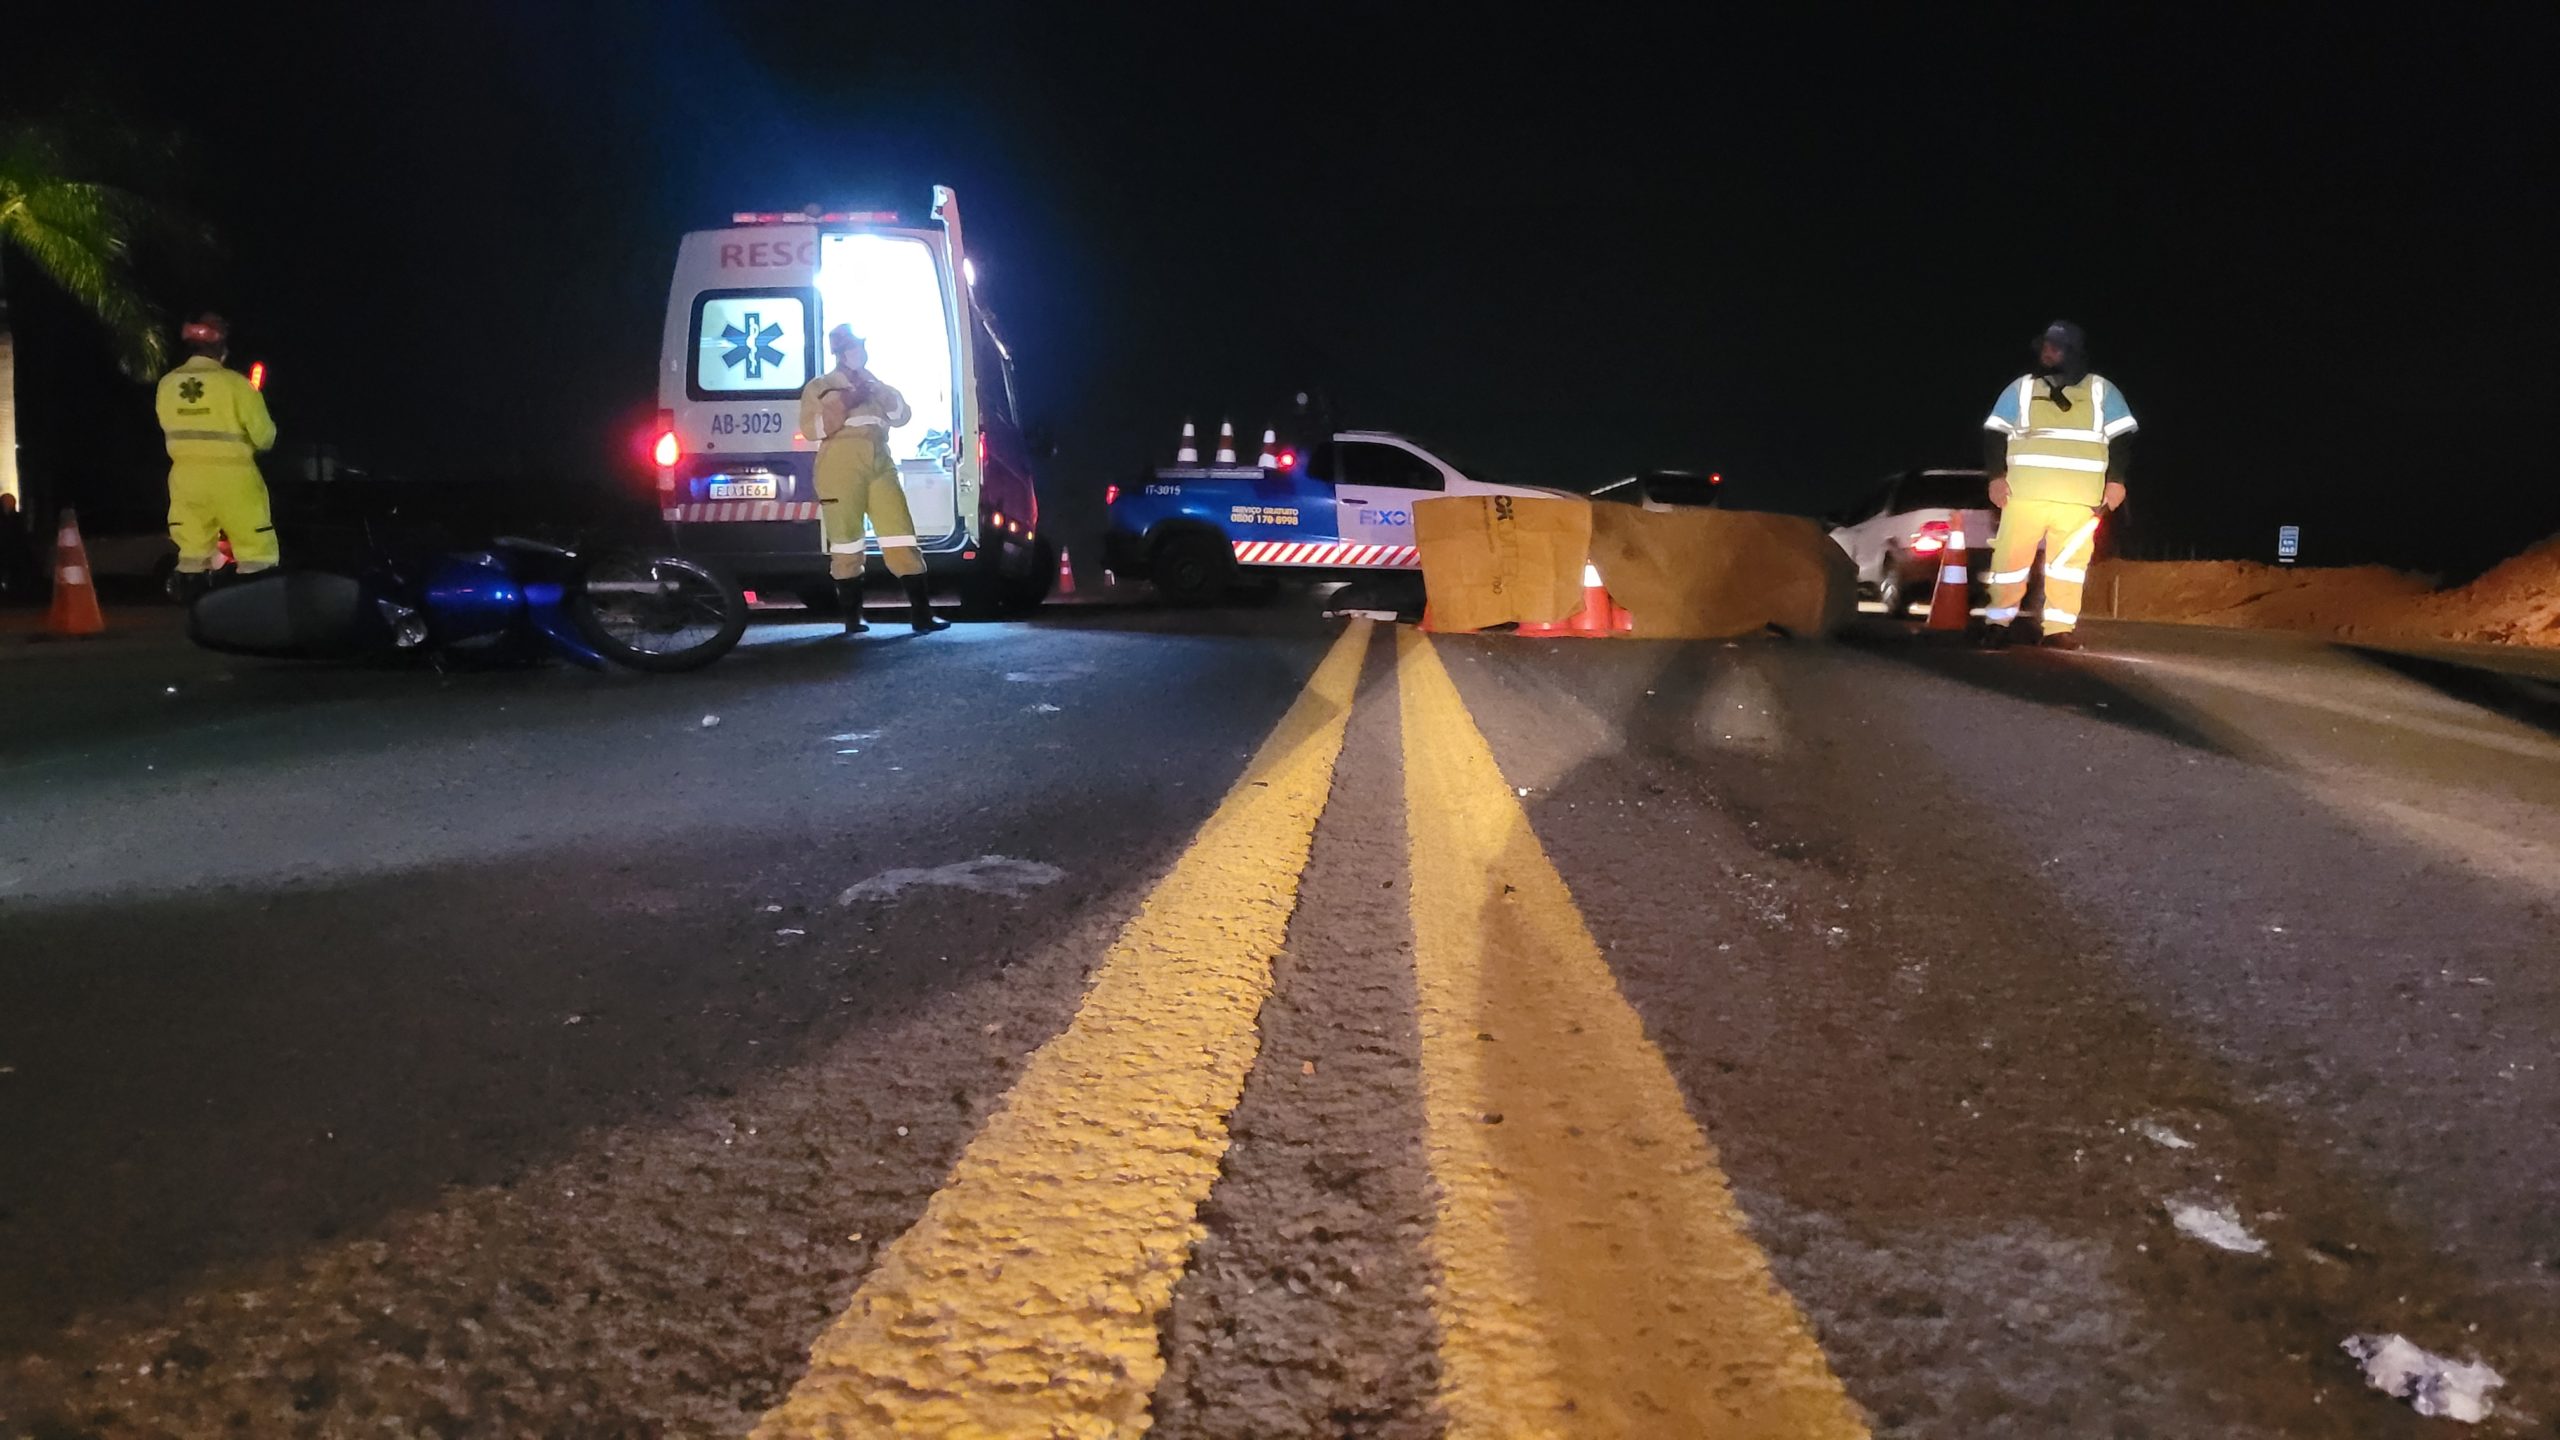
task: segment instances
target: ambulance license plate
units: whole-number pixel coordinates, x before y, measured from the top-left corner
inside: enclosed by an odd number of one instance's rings
[[[777,483],[773,478],[727,481],[713,481],[708,488],[708,498],[715,500],[768,500],[777,498]]]

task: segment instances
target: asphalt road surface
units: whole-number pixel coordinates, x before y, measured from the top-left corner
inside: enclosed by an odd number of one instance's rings
[[[1287,603],[1199,615],[1091,607],[921,639],[775,625],[699,676],[309,670],[200,655],[161,629],[0,654],[0,1436],[590,1435],[2379,1437],[2560,1431],[2560,707],[2549,679],[2282,637],[2112,626],[2082,655],[1953,651],[1883,624],[1840,644],[1527,641],[1342,625]],[[2341,1345],[2390,1333],[2503,1379],[2475,1431],[2374,1390]]]

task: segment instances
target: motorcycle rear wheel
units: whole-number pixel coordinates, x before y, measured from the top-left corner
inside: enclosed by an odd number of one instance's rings
[[[567,606],[580,631],[597,650],[616,663],[649,673],[677,673],[703,668],[736,647],[749,619],[743,591],[700,563],[679,557],[609,552],[588,562],[580,571]]]

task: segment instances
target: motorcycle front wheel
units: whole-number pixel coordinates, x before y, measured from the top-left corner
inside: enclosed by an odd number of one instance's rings
[[[738,644],[749,618],[743,592],[700,563],[677,557],[611,553],[599,556],[583,568],[569,601],[570,612],[584,637],[607,658],[634,669],[655,673],[687,672],[714,663]]]

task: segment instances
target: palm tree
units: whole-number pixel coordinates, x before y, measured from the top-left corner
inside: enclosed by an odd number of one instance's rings
[[[132,275],[129,256],[138,233],[163,218],[148,202],[110,184],[73,178],[72,149],[56,134],[39,126],[21,126],[0,136],[0,493],[20,494],[15,415],[15,357],[7,304],[7,266],[12,257],[23,257],[95,316],[111,335],[123,371],[138,380],[154,379],[165,365],[169,344],[164,325]]]

